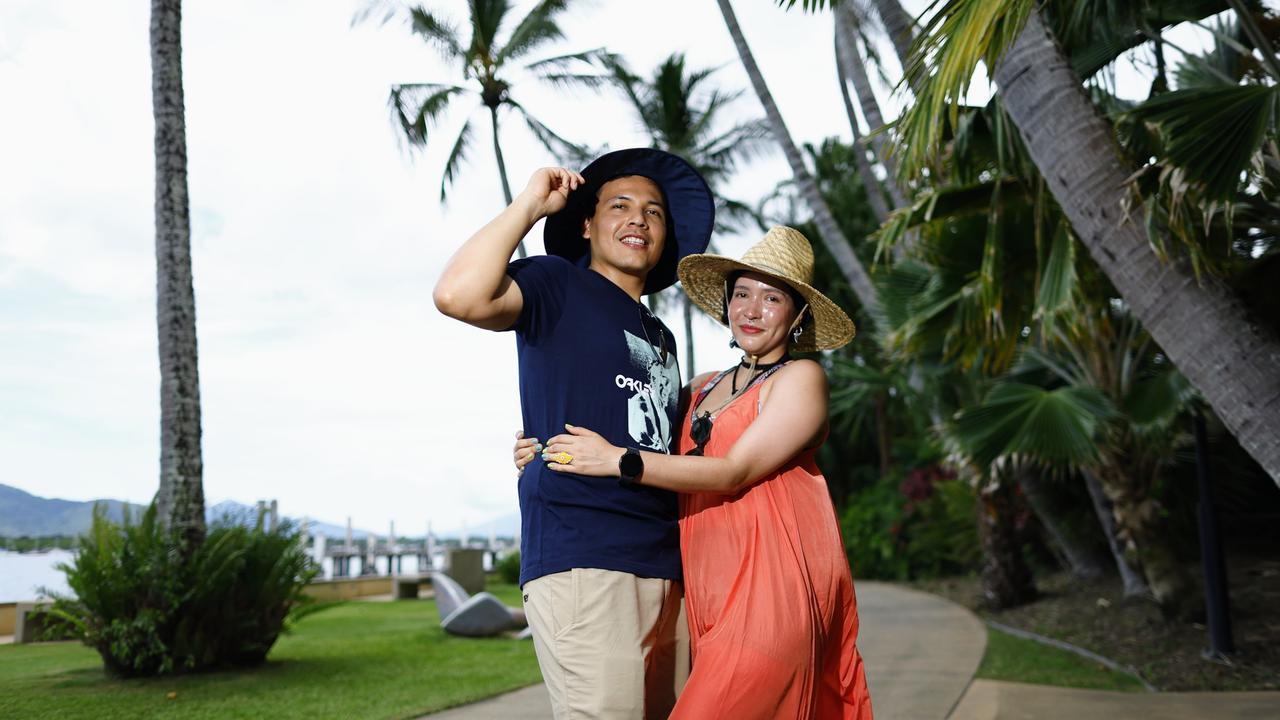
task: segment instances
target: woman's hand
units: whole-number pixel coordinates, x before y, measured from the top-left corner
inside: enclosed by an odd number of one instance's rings
[[[542,453],[542,457],[548,468],[560,472],[597,477],[619,477],[618,462],[626,450],[612,445],[597,433],[587,429],[566,424],[567,434],[558,435],[550,439]],[[565,459],[560,453],[567,453],[570,457]]]
[[[569,194],[586,181],[581,174],[562,167],[545,167],[534,172],[520,198],[533,212],[535,221],[560,211],[566,206]]]
[[[518,431],[515,435],[516,439],[516,443],[513,449],[514,464],[517,470],[517,476],[522,475],[524,467],[534,459],[536,453],[542,451],[542,444],[535,438],[524,438],[523,431]]]

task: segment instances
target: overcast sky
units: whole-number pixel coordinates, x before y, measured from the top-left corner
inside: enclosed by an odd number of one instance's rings
[[[183,31],[193,254],[199,342],[207,501],[278,499],[283,513],[381,530],[392,519],[402,535],[480,523],[516,510],[515,480],[508,453],[519,420],[513,336],[480,331],[440,316],[430,302],[430,290],[450,253],[503,206],[484,114],[470,162],[445,208],[436,200],[444,157],[471,104],[460,104],[426,153],[405,153],[384,102],[392,82],[459,80],[455,71],[401,25],[349,25],[361,3],[344,0],[186,0]],[[92,0],[6,0],[0,6],[0,340],[0,481],[49,498],[151,500],[158,481],[158,374],[155,330],[152,124],[147,3]],[[643,4],[580,2],[564,23],[569,41],[535,58],[605,45],[645,73],[672,51],[686,52],[690,66],[717,66],[720,87],[749,88],[715,2],[652,0]],[[830,16],[780,11],[768,0],[743,0],[735,4],[748,38],[797,141],[849,136],[832,64]],[[570,139],[618,148],[647,143],[618,99],[533,86],[517,73],[512,94],[547,124]],[[532,170],[551,161],[513,118],[502,137],[513,191],[520,191]],[[753,203],[789,174],[779,152],[752,165],[728,190]],[[704,370],[734,363],[725,332],[699,317],[696,364]],[[466,2],[438,0],[427,5],[465,21]],[[735,106],[742,118],[762,112],[749,91]],[[740,253],[755,238],[718,238],[729,254]],[[541,254],[540,225],[531,235],[531,250]],[[683,342],[678,317],[667,319]],[[533,4],[517,2],[517,16]]]

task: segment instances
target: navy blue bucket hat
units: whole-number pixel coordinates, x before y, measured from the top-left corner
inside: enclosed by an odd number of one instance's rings
[[[571,193],[564,209],[546,218],[544,229],[544,242],[547,252],[584,266],[590,263],[590,241],[582,237],[582,220],[593,213],[600,187],[610,180],[625,176],[643,176],[655,182],[664,196],[668,217],[668,225],[663,253],[657,265],[648,273],[643,293],[651,294],[667,288],[676,282],[678,261],[689,255],[703,253],[708,246],[714,224],[715,209],[713,196],[706,182],[694,167],[676,155],[650,148],[631,148],[608,153],[594,160],[581,173],[586,182]]]

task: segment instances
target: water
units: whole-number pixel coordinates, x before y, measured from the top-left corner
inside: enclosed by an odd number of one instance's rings
[[[75,553],[63,550],[54,550],[38,553],[17,553],[0,550],[0,603],[35,600],[39,595],[37,588],[43,586],[55,592],[70,594],[70,590],[65,581],[65,575],[55,568],[57,564],[70,561]],[[399,574],[414,574],[420,571],[417,555],[406,555],[401,558]],[[333,568],[332,557],[323,559],[321,578],[332,578]],[[387,575],[388,557],[379,557],[376,564],[377,575]],[[362,570],[361,559],[353,558],[351,566],[351,575],[358,575]],[[433,557],[434,568],[442,567],[443,555],[437,552]],[[484,567],[486,571],[491,570],[490,554],[486,553],[484,557]]]
[[[37,553],[17,553],[0,550],[0,602],[28,601],[36,599],[39,595],[37,588],[43,586],[54,592],[69,594],[70,590],[65,581],[65,575],[55,568],[57,564],[70,561],[74,556],[72,552],[64,550],[54,550]]]

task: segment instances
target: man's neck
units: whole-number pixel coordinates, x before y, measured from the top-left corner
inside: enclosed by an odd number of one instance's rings
[[[596,272],[617,286],[632,297],[635,301],[639,302],[642,295],[645,282],[645,278],[632,275],[622,271],[615,267],[599,263],[593,259],[589,266],[590,269]]]

